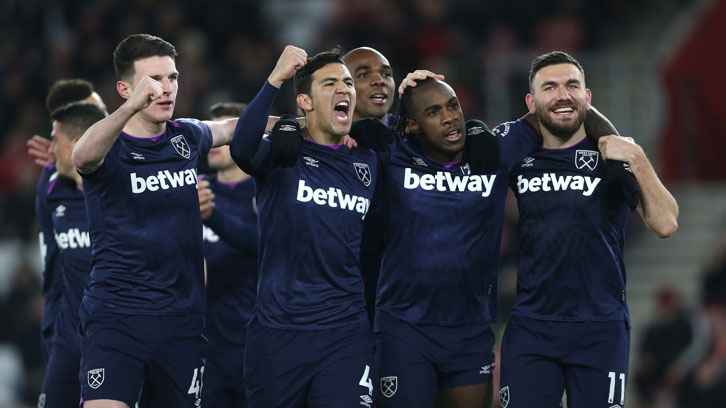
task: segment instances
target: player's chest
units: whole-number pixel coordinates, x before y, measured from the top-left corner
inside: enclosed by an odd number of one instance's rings
[[[510,185],[520,201],[530,201],[535,203],[539,200],[556,203],[568,203],[591,200],[611,193],[605,182],[606,175],[605,164],[598,151],[586,149],[571,149],[573,150],[539,152],[526,157],[514,168],[510,176]]]
[[[492,174],[480,175],[472,174],[467,166],[456,165],[448,167],[436,165],[416,155],[402,154],[395,154],[384,167],[386,198],[408,203],[407,206],[421,206],[431,208],[454,205],[459,208],[474,207],[481,207],[489,200],[501,193],[502,187],[506,188],[506,178],[500,174]]]

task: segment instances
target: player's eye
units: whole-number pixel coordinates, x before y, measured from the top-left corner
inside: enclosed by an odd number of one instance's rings
[[[382,76],[387,78],[392,77],[392,73],[388,72],[384,72],[382,75]]]
[[[431,117],[433,117],[437,115],[438,113],[438,109],[431,109],[433,110],[428,111],[426,115],[426,116]]]
[[[358,75],[358,79],[359,78],[363,79],[368,77],[368,73],[362,73]]]
[[[451,109],[458,109],[459,107],[459,103],[457,102],[453,102],[450,106]]]

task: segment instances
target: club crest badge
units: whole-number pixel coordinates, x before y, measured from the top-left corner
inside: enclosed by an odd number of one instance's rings
[[[364,163],[354,163],[354,166],[357,176],[366,187],[370,185],[371,181],[372,181],[371,174],[368,164]]]
[[[105,378],[105,368],[98,368],[94,369],[88,371],[87,375],[87,379],[88,383],[91,388],[96,389],[100,387],[103,383]]]
[[[587,150],[576,150],[575,163],[577,169],[587,169],[593,171],[596,167],[598,163],[599,152]]]
[[[382,395],[388,398],[392,397],[396,393],[397,389],[397,376],[388,376],[380,378],[380,387]]]
[[[510,398],[509,388],[510,387],[506,386],[502,388],[501,388],[499,392],[500,400],[500,404],[501,408],[506,408],[508,405]]]
[[[183,135],[177,135],[170,139],[171,143],[179,155],[185,158],[190,158],[190,149]]]

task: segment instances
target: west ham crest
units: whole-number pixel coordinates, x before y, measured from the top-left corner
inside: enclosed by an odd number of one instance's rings
[[[597,165],[599,156],[599,152],[587,150],[576,150],[575,163],[577,169],[581,169],[585,168],[591,171],[593,171]]]
[[[508,405],[510,397],[509,390],[509,386],[504,386],[506,387],[501,388],[499,392],[500,398],[500,402],[501,408],[506,408]]]
[[[178,135],[173,137],[170,141],[173,146],[178,153],[185,158],[190,158],[190,149],[183,135]]]
[[[371,181],[371,173],[368,164],[364,163],[354,163],[355,170],[358,177],[361,181],[366,187],[370,185]]]
[[[105,378],[105,368],[99,368],[97,369],[93,369],[88,371],[87,377],[88,383],[91,388],[96,389],[100,387],[103,383]]]
[[[380,378],[380,387],[382,395],[388,398],[392,397],[396,393],[397,389],[397,376],[388,376]]]

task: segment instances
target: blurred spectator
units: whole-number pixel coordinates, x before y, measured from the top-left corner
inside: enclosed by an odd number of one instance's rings
[[[44,364],[41,357],[39,333],[43,307],[43,301],[40,290],[40,284],[36,275],[31,269],[27,263],[21,262],[16,268],[12,285],[9,292],[5,297],[0,299],[0,325],[3,329],[0,341],[12,344],[19,352],[22,359],[24,375],[21,384],[20,396],[25,403],[34,404],[40,391],[44,372]]]
[[[673,287],[668,286],[660,288],[655,297],[656,309],[656,319],[648,325],[639,348],[638,364],[634,372],[634,380],[639,392],[640,406],[644,408],[657,406],[658,394],[665,393],[671,394],[674,387],[677,383],[680,370],[678,359],[693,340],[694,328],[687,312],[681,303],[679,294]]]
[[[726,400],[726,307],[722,304],[714,304],[708,306],[706,310],[710,332],[710,348],[705,357],[687,374],[678,390],[678,406],[692,408],[706,408],[723,407]]]

